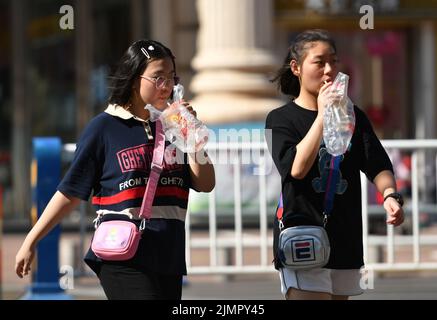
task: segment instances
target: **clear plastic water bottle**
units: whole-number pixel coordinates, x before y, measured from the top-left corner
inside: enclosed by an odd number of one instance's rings
[[[330,89],[331,100],[325,108],[323,120],[323,139],[328,152],[333,156],[337,156],[345,153],[347,150],[353,134],[355,126],[355,120],[354,107],[352,102],[347,95],[349,76],[343,73],[339,72],[336,77]]]
[[[164,110],[160,116],[163,125],[163,129],[166,136],[167,140],[174,144],[177,148],[184,152],[196,152],[202,149],[208,141],[209,133],[208,128],[198,119],[187,110],[187,108],[178,102],[183,99],[184,89],[181,84],[174,85],[173,94],[173,102],[169,107]]]
[[[161,117],[162,111],[156,108],[151,104],[148,104],[143,108],[149,111],[149,119],[151,122],[155,122],[157,120]]]

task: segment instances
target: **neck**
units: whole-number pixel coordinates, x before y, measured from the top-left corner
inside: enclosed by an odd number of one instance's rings
[[[130,108],[129,107],[129,112],[130,112],[134,115],[144,120],[148,120],[150,116],[150,114],[148,110],[144,109],[144,106],[137,104],[132,104]]]
[[[301,107],[309,110],[316,111],[318,110],[317,101],[317,97],[315,97],[311,94],[305,91],[301,91],[299,95],[294,101],[297,104]]]

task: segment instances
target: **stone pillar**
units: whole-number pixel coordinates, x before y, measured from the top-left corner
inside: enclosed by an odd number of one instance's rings
[[[168,47],[173,50],[174,38],[173,34],[174,28],[173,29],[174,21],[172,7],[172,0],[151,0],[149,3],[149,13],[148,17],[150,17],[150,30],[151,34],[148,38],[161,42]]]
[[[187,89],[193,75],[193,71],[191,67],[191,62],[195,54],[196,40],[198,25],[197,16],[194,14],[197,0],[150,0],[150,12],[151,38],[160,41],[171,49],[176,58],[177,73],[186,89],[184,96],[187,100],[191,101],[192,93]]]
[[[199,28],[197,42],[197,53],[192,62],[192,66],[197,72],[191,83],[190,88],[194,95],[192,104],[198,113],[200,119],[208,123],[223,123],[239,121],[264,121],[267,111],[284,103],[276,97],[277,93],[274,85],[269,82],[269,73],[278,67],[278,63],[270,51],[272,38],[273,6],[271,0],[197,0],[197,9],[199,21]]]
[[[144,26],[146,21],[145,14],[146,10],[144,1],[140,0],[130,0],[131,25],[131,42],[137,41],[137,40],[145,38],[144,30]]]

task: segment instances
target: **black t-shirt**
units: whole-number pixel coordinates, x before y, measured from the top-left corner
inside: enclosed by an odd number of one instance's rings
[[[375,134],[369,121],[364,113],[355,105],[354,109],[356,119],[355,130],[348,149],[340,164],[341,175],[337,185],[332,210],[326,228],[331,246],[331,252],[330,259],[326,267],[334,269],[353,269],[360,268],[363,264],[361,197],[360,171],[364,172],[369,180],[373,181],[377,174],[384,170],[389,170],[393,172],[392,165],[388,156]],[[266,121],[266,139],[274,162],[281,176],[283,201],[283,221],[285,226],[304,225],[322,225],[325,192],[323,180],[324,174],[328,170],[331,156],[326,150],[322,140],[318,156],[307,175],[302,179],[294,179],[291,175],[291,169],[296,153],[296,146],[306,135],[316,118],[318,112],[305,109],[292,102],[271,111],[268,115]],[[274,232],[274,251],[276,255],[279,231],[277,219],[275,215]],[[276,258],[275,267],[281,267]]]
[[[58,190],[64,194],[76,197],[86,201],[91,196],[96,211],[103,213],[123,212],[132,218],[137,220],[147,181],[149,177],[154,146],[154,139],[149,139],[144,126],[146,123],[131,116],[123,109],[111,105],[108,109],[91,120],[78,141],[74,159],[67,173],[59,185]],[[185,219],[191,180],[186,155],[178,152],[167,143],[164,158],[164,165],[154,197],[150,227],[144,231],[135,257],[124,263],[139,265],[156,272],[166,274],[186,274],[185,253]],[[84,260],[95,272],[99,271],[101,261],[89,250]],[[150,122],[150,134],[155,135],[155,124]],[[183,160],[177,158],[182,156]]]

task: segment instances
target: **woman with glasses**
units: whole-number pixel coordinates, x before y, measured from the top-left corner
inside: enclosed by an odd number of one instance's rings
[[[20,278],[29,273],[37,242],[42,238],[83,200],[87,201],[90,196],[99,216],[109,214],[140,221],[139,213],[151,168],[155,136],[155,123],[149,121],[150,113],[144,107],[149,104],[162,111],[166,108],[174,86],[178,81],[174,56],[170,50],[159,42],[150,40],[140,40],[131,45],[122,58],[112,78],[108,108],[91,120],[78,141],[75,157],[69,170],[59,185],[58,189],[38,221],[27,236],[16,256],[16,273]],[[210,192],[215,186],[214,168],[205,152],[201,151],[196,154],[184,154],[166,142],[163,167],[153,201],[152,216],[142,235],[137,252],[133,258],[125,261],[105,261],[98,258],[90,248],[84,260],[97,275],[108,299],[181,299],[183,277],[186,273],[185,252],[185,219],[190,187],[200,192]],[[184,102],[188,110],[195,115],[193,108]]]

